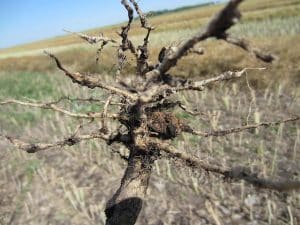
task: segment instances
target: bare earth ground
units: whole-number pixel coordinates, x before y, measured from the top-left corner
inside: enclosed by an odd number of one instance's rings
[[[0,211],[1,224],[104,224],[105,218],[103,211],[106,202],[119,185],[125,164],[101,142],[90,142],[64,149],[55,149],[31,155],[20,151],[1,141],[0,194],[1,198]],[[229,182],[204,171],[201,173],[175,167],[176,163],[159,160],[151,180],[146,201],[138,224],[294,224],[300,224],[300,192],[282,193],[256,189],[243,183]],[[222,138],[201,139],[184,135],[173,142],[184,151],[190,151],[205,161],[221,163],[225,165],[247,165],[264,177],[300,178],[299,151],[300,127],[298,123],[237,134]],[[187,115],[178,110],[178,115],[189,121],[191,125],[200,127],[204,130],[210,125],[225,128],[237,126],[246,121],[248,116],[249,123],[254,122],[275,120],[300,113],[299,92],[286,93],[284,87],[274,90],[268,89],[249,94],[250,89],[244,93],[238,92],[237,84],[227,83],[228,84],[216,87],[217,91],[208,90],[193,96],[197,103],[189,104],[191,108],[201,109],[207,115],[195,122]],[[27,140],[57,140],[69,133],[74,122],[54,113],[32,127],[27,127],[15,133]],[[68,88],[75,94],[79,89],[73,84]],[[22,107],[16,107],[15,111],[23,111]],[[182,100],[189,99],[181,96]]]

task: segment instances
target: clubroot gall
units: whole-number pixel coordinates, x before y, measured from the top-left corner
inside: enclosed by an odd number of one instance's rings
[[[180,59],[189,54],[204,54],[197,47],[197,43],[213,38],[219,39],[241,48],[258,59],[268,63],[272,62],[275,58],[272,54],[267,54],[252,46],[246,40],[230,36],[227,31],[242,17],[237,7],[243,0],[230,0],[225,7],[211,19],[206,27],[177,46],[163,47],[160,52],[155,63],[149,61],[149,37],[155,28],[151,26],[147,18],[135,0],[121,0],[122,4],[128,12],[128,23],[120,29],[120,41],[105,37],[102,33],[98,38],[79,33],[75,33],[90,44],[100,43],[100,47],[97,51],[97,61],[99,61],[102,49],[109,44],[117,44],[115,84],[106,83],[101,75],[69,71],[53,53],[45,52],[49,57],[53,59],[59,69],[76,84],[93,89],[98,88],[111,94],[107,100],[83,99],[76,99],[80,101],[92,102],[97,101],[103,104],[103,112],[76,113],[62,108],[59,104],[64,98],[54,102],[40,103],[25,102],[14,99],[2,101],[0,105],[15,104],[57,111],[68,116],[89,120],[86,126],[91,125],[100,119],[100,127],[89,133],[83,133],[81,123],[70,136],[54,143],[28,143],[8,135],[0,134],[4,138],[19,148],[29,153],[33,153],[47,149],[74,145],[84,140],[99,139],[110,145],[116,144],[123,145],[129,150],[129,156],[125,156],[119,151],[120,157],[127,161],[127,166],[120,184],[119,188],[107,203],[105,211],[108,225],[126,225],[135,224],[141,210],[154,163],[159,158],[175,159],[183,166],[212,173],[230,180],[242,180],[256,187],[284,191],[300,189],[300,181],[289,180],[275,181],[258,177],[247,168],[241,167],[235,167],[231,168],[216,164],[210,164],[172,145],[172,140],[184,132],[192,135],[204,137],[217,136],[225,136],[230,134],[263,127],[274,126],[285,123],[300,120],[300,115],[273,122],[265,122],[222,130],[212,129],[208,131],[200,131],[190,125],[185,121],[176,117],[172,110],[178,107],[192,116],[202,116],[199,112],[191,110],[180,101],[174,100],[174,96],[184,91],[197,92],[202,91],[208,86],[214,83],[241,78],[250,70],[261,70],[265,68],[245,68],[240,71],[227,71],[215,77],[198,81],[180,78],[170,72]],[[129,35],[134,17],[134,10],[138,14],[142,28],[146,33],[143,41],[140,46],[135,46]],[[124,74],[124,66],[128,60],[128,54],[134,58],[136,70],[135,74]],[[106,120],[113,120],[119,123],[119,127],[113,130],[106,124]],[[113,106],[118,108],[112,114],[109,108]]]

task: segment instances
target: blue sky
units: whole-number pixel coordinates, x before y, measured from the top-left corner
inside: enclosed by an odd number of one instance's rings
[[[75,31],[80,31],[112,24],[126,20],[127,15],[119,1],[121,0],[0,0],[0,48],[5,48],[20,44],[31,42],[64,34],[63,28]],[[211,1],[213,0],[138,0],[143,11],[147,11],[176,8],[180,6],[197,4]]]

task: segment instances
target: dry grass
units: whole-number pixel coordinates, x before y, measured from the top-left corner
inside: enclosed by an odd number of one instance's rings
[[[270,83],[275,85],[279,82],[288,83],[292,88],[298,86],[300,82],[300,67],[298,62],[300,61],[300,52],[299,48],[292,48],[289,46],[297,46],[300,39],[297,35],[294,36],[284,36],[269,38],[252,38],[251,40],[254,45],[258,46],[274,53],[280,58],[271,65],[265,64],[260,62],[240,49],[227,44],[221,41],[209,41],[201,45],[205,50],[205,56],[191,55],[186,57],[178,63],[178,67],[172,70],[172,74],[174,74],[185,77],[202,77],[214,75],[229,70],[239,70],[245,67],[268,67],[266,73],[259,73],[251,77],[251,81],[256,83],[258,87],[264,88]],[[116,69],[114,65],[116,57],[116,50],[110,48],[103,51],[100,59],[100,63],[95,63],[95,52],[94,48],[88,47],[78,47],[62,52],[57,52],[58,57],[62,60],[63,63],[74,70],[83,71],[105,75],[115,73]],[[1,60],[0,71],[6,71],[10,73],[27,71],[28,72],[38,72],[42,73],[46,71],[52,72],[56,69],[54,63],[50,61],[48,57],[44,56],[40,57],[32,56],[12,59],[5,59]],[[171,32],[164,35],[153,36],[152,43],[151,60],[156,61],[156,56],[159,52],[161,47],[157,47],[156,42],[162,46],[164,36],[169,36],[175,41],[182,35],[175,34],[173,38]],[[126,66],[124,74],[133,73],[134,69],[131,65],[134,59],[129,57],[129,61]],[[182,37],[189,33],[184,31]]]
[[[298,62],[300,59],[300,48],[292,48],[289,46],[297,46],[300,40],[299,36],[300,32],[300,1],[288,0],[270,0],[268,1],[246,1],[242,7],[245,13],[242,23],[234,27],[231,32],[237,36],[250,38],[253,44],[275,53],[279,58],[271,67],[270,71],[264,78],[263,82],[260,86],[265,88],[264,81],[286,82],[298,85],[300,76]],[[96,64],[95,59],[95,48],[81,41],[78,37],[72,36],[61,37],[0,51],[0,71],[12,72],[19,71],[42,72],[49,71],[53,71],[54,67],[42,53],[44,49],[57,53],[66,65],[70,66],[76,70],[83,71],[96,72],[102,74],[113,74],[116,68],[113,66],[116,60],[116,49],[112,46],[102,53],[100,64]],[[150,20],[157,27],[150,39],[151,43],[151,57],[154,62],[157,61],[156,57],[158,53],[163,46],[175,45],[178,44],[190,35],[198,31],[201,26],[205,24],[210,16],[220,8],[220,6],[209,6],[204,8],[196,8],[181,12],[171,13],[160,16],[154,17]],[[254,67],[260,64],[258,61],[246,55],[240,50],[227,45],[221,42],[217,43],[208,41],[200,46],[205,48],[205,56],[191,56],[181,61],[179,68],[172,73],[184,76],[200,76],[219,73],[229,69],[239,69],[246,66]],[[138,23],[136,22],[131,32],[133,41],[136,45],[142,41],[143,35],[143,31],[138,28]],[[105,35],[117,37],[115,31],[119,30],[119,26],[113,26],[101,29]],[[125,72],[131,73],[134,68],[130,68],[130,60]],[[96,34],[100,32],[99,28],[88,32]]]
[[[31,155],[20,151],[1,141],[0,193],[2,197],[0,207],[0,224],[22,224],[104,224],[105,218],[103,211],[105,203],[117,186],[126,165],[112,154],[104,142],[87,142],[75,147],[63,149],[55,149]],[[289,224],[300,224],[300,196],[299,192],[289,193],[280,193],[254,189],[243,183],[227,182],[204,172],[200,173],[186,169],[175,169],[176,162],[170,163],[160,159],[156,165],[149,190],[147,200],[138,224],[158,224],[160,220],[167,224]],[[173,141],[175,145],[200,157],[204,160],[221,162],[225,165],[246,165],[266,177],[281,177],[292,176],[299,179],[300,142],[300,124],[296,123],[239,134],[234,134],[228,137],[201,139],[185,134]],[[252,91],[248,89],[244,92],[239,92],[237,83],[230,82],[191,96],[187,93],[177,97],[190,107],[203,111],[207,116],[196,119],[178,110],[176,115],[188,121],[191,125],[206,130],[209,126],[226,128],[254,122],[274,120],[285,117],[289,114],[300,114],[299,90],[290,91],[283,86],[262,91]],[[15,121],[13,113],[5,122],[1,120],[1,128],[29,140],[53,141],[65,136],[74,129],[76,120],[66,118],[56,113],[49,113],[45,116],[44,111],[30,110],[38,120],[22,126]],[[101,91],[82,89],[76,85],[68,82],[55,87],[65,95],[82,97],[91,96],[102,96]],[[7,106],[0,111],[8,113],[24,112],[24,108]],[[72,105],[73,111],[81,107]],[[190,103],[185,99],[195,99]]]

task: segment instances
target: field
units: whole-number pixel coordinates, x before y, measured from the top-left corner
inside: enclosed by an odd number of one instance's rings
[[[237,70],[246,67],[266,67],[265,71],[248,71],[247,79],[215,85],[211,88],[199,93],[185,93],[177,97],[191,108],[200,110],[204,115],[196,119],[178,109],[177,116],[188,121],[191,126],[204,130],[210,127],[228,128],[239,126],[246,123],[257,123],[265,121],[275,121],[295,115],[300,115],[300,18],[300,0],[247,0],[241,7],[243,14],[242,22],[229,31],[237,36],[249,39],[254,45],[277,55],[278,59],[270,65],[261,63],[238,48],[216,40],[210,40],[199,45],[205,52],[204,56],[193,55],[185,57],[171,73],[179,76],[200,79],[221,73],[228,70]],[[119,148],[119,146],[108,147],[100,141],[85,142],[77,146],[60,149],[54,149],[34,154],[28,154],[18,150],[0,138],[0,225],[17,224],[41,225],[46,224],[61,225],[70,224],[74,225],[105,224],[104,206],[106,202],[118,186],[126,164],[108,148]],[[256,189],[243,182],[225,181],[212,174],[182,168],[178,169],[176,161],[158,160],[151,180],[146,202],[143,208],[138,224],[164,225],[211,224],[281,224],[300,225],[300,191],[281,193],[274,191]],[[0,102],[5,99],[13,98],[25,101],[53,101],[63,96],[105,98],[107,94],[95,89],[81,88],[58,72],[53,62],[41,52],[46,49],[57,54],[63,63],[73,70],[95,72],[100,73],[109,83],[116,69],[113,65],[116,60],[116,47],[110,46],[101,53],[100,63],[96,63],[95,47],[82,42],[79,38],[73,35],[68,35],[8,49],[0,49]],[[179,148],[192,153],[202,159],[211,163],[220,162],[225,165],[246,165],[263,177],[300,179],[300,123],[296,122],[223,137],[198,138],[185,134],[174,140],[174,144]],[[73,131],[79,121],[50,111],[28,108],[21,106],[0,106],[0,133],[10,134],[28,141],[41,141],[45,142],[58,140]],[[198,31],[221,5],[203,6],[152,17],[150,21],[156,28],[150,39],[152,61],[157,61],[155,57],[163,46],[177,45],[190,35]],[[74,112],[100,111],[104,105],[91,105],[65,100],[62,105]],[[86,31],[91,34],[102,32],[107,36],[115,37],[120,25]],[[144,38],[137,22],[131,32],[134,43],[138,43]],[[135,69],[128,63],[125,68],[126,73],[132,73]]]

